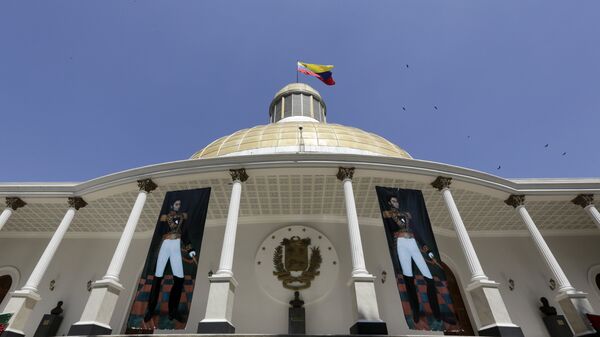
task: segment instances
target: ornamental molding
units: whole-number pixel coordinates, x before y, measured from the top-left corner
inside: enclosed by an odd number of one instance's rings
[[[506,204],[515,208],[519,207],[520,206],[524,206],[525,199],[525,195],[510,195],[510,197],[504,201],[505,203]]]
[[[355,169],[354,167],[339,167],[338,172],[336,176],[340,181],[348,180],[352,180],[354,175]]]
[[[570,201],[574,204],[580,206],[583,208],[593,204],[593,194],[579,194],[577,197]]]
[[[69,197],[68,200],[69,207],[72,207],[76,209],[77,210],[86,206],[87,206],[87,202],[85,202],[83,198],[79,197]]]
[[[138,180],[137,183],[140,191],[144,191],[147,193],[149,193],[156,189],[159,186],[149,178],[147,179]]]
[[[230,174],[233,181],[236,181],[245,182],[249,177],[245,170],[245,168],[241,168],[239,169],[230,169]]]
[[[19,208],[23,207],[28,204],[21,199],[17,197],[7,197],[6,200],[6,207],[10,207],[12,210],[16,210]]]
[[[449,177],[438,176],[431,184],[431,186],[439,190],[440,191],[442,190],[450,187],[452,179],[453,178]]]
[[[302,299],[307,306],[323,299],[334,289],[339,287],[339,273],[342,262],[338,256],[334,245],[324,234],[314,227],[305,225],[293,225],[277,229],[272,232],[258,245],[254,263],[256,280],[265,296],[287,307],[295,291],[299,291]],[[349,258],[342,259],[347,263]]]
[[[278,246],[274,249],[273,260],[274,269],[273,274],[277,279],[281,281],[284,288],[296,291],[306,289],[310,287],[312,282],[320,273],[319,269],[323,260],[318,246],[309,247],[311,241],[310,237],[302,238],[298,236],[293,236],[289,238],[284,238]],[[309,261],[308,253],[310,249],[310,259]]]

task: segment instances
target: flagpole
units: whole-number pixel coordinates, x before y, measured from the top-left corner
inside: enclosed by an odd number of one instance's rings
[[[298,68],[296,70],[296,83],[299,83],[299,79]],[[297,68],[298,66],[299,60],[297,60]]]

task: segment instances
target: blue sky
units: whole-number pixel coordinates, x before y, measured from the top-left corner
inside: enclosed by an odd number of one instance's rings
[[[329,87],[303,75],[300,79],[320,91],[328,106],[328,121],[372,131],[403,147],[416,158],[458,165],[506,177],[600,177],[600,157],[598,150],[600,126],[600,2],[596,0],[561,1],[514,0],[492,1],[479,0],[307,1],[154,1],[143,0],[91,1],[0,1],[0,139],[3,149],[0,156],[0,181],[81,181],[135,167],[186,158],[215,139],[236,130],[268,122],[268,106],[276,90],[295,79],[295,60],[333,64],[337,86]]]

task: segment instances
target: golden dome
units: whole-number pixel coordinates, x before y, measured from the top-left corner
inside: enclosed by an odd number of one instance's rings
[[[220,157],[224,156],[302,152],[311,153],[337,153],[375,155],[413,159],[406,151],[382,137],[362,130],[337,124],[321,123],[305,120],[293,121],[290,117],[290,121],[261,125],[246,129],[240,130],[230,135],[216,140],[201,150],[192,155],[190,159],[198,159]]]

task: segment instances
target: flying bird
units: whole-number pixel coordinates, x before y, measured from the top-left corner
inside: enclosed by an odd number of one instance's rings
[[[409,66],[410,65],[406,64],[406,68],[409,68]]]
[[[472,137],[469,135],[466,137],[469,139]]]
[[[501,168],[500,164],[497,168],[497,170],[500,170]]]
[[[436,106],[433,107],[435,108],[433,109],[438,110],[438,107]]]
[[[549,144],[545,144],[545,146],[543,147],[548,148]]]
[[[403,111],[406,111],[406,108],[404,106],[402,107]]]
[[[568,153],[566,152],[564,152],[563,151],[562,156],[564,156]]]

